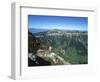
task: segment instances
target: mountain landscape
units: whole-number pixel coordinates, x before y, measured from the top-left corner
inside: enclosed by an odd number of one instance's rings
[[[82,64],[87,64],[88,62],[88,35],[87,31],[70,30],[62,30],[58,29],[44,30],[40,29],[39,31],[39,29],[35,30],[33,29],[29,29],[28,36],[28,65],[31,66],[35,66],[56,65],[65,65]]]

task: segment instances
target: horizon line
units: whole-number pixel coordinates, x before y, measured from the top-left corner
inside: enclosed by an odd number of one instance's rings
[[[88,31],[88,29],[84,30],[76,29],[65,29],[53,28],[54,29],[49,28],[51,29],[47,28],[48,29],[42,28],[27,28],[30,29],[39,29],[48,30],[52,30],[56,29],[61,30],[69,30],[73,31],[71,30],[75,31],[73,30],[78,31]]]

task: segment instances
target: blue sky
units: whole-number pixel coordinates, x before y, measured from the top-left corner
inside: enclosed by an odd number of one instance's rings
[[[49,16],[35,15],[29,15],[28,18],[28,26],[29,28],[40,29],[56,29],[71,30],[76,30],[83,31],[87,31],[88,23],[88,18],[86,17],[78,17],[64,16]]]

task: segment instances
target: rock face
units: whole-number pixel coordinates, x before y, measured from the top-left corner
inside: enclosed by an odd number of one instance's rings
[[[28,32],[28,52],[30,53],[34,53],[34,55],[39,48],[40,44],[40,40],[34,36],[33,36],[31,32]]]
[[[46,61],[43,59],[36,55],[38,48],[39,50],[40,44],[40,40],[34,36],[33,36],[31,32],[28,32],[28,66],[38,66],[51,65],[51,63],[47,61]]]
[[[28,59],[28,66],[46,66],[51,65],[51,63],[47,61],[46,61],[40,57],[37,56],[36,61],[34,61],[29,58]]]

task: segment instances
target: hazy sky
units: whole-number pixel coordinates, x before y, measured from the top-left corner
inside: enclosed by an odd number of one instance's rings
[[[28,26],[29,28],[42,29],[61,29],[65,30],[63,29],[68,30],[74,30],[87,31],[88,23],[88,18],[86,17],[77,17],[63,16],[49,16],[35,15],[29,15],[28,18]]]

